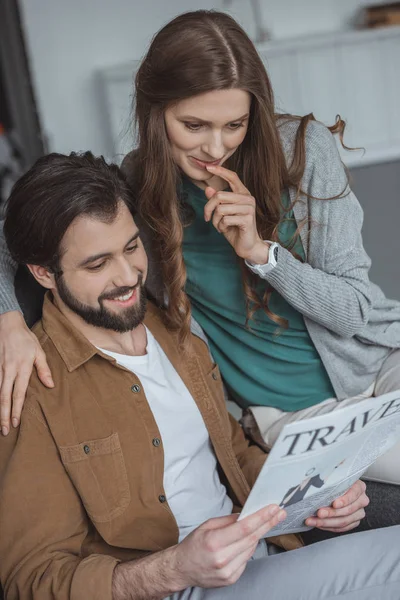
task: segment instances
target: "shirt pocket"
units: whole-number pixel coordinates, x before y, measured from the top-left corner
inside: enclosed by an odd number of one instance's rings
[[[123,455],[119,439],[118,433],[114,433],[108,437],[100,439],[89,440],[72,446],[63,446],[59,448],[63,464],[78,492],[88,514],[93,521],[102,522],[110,521],[122,514],[130,502],[130,489]]]

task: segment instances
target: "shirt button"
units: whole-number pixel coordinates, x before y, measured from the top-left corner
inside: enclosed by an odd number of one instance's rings
[[[141,389],[140,385],[136,384],[135,384],[131,386],[131,391],[134,393],[138,393],[142,390]]]
[[[215,380],[215,382],[218,378],[218,377],[217,373],[213,372],[212,375],[213,380]]]
[[[90,452],[90,447],[88,445],[84,445],[83,448],[84,452],[87,454],[91,453]]]
[[[152,441],[153,445],[156,447],[160,446],[161,442],[162,441],[158,438],[154,438]]]
[[[158,498],[160,503],[164,503],[166,502],[166,498],[165,495],[161,494]]]

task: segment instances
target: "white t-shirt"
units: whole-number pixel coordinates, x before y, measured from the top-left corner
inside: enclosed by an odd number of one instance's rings
[[[149,404],[161,434],[164,453],[164,488],[167,500],[179,527],[179,542],[190,532],[209,518],[225,516],[232,512],[232,503],[219,479],[216,459],[205,424],[193,398],[164,352],[147,327],[147,354],[143,356],[124,355],[100,349],[104,353],[114,358],[122,366],[130,370],[139,378]]]

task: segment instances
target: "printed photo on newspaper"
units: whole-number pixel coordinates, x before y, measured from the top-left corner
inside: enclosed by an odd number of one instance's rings
[[[286,510],[287,514],[286,520],[271,530],[268,535],[277,535],[283,533],[294,533],[308,530],[304,523],[305,519],[315,514],[319,508],[330,505],[333,501],[347,491],[375,460],[400,440],[400,391],[396,391],[378,397],[374,397],[324,415],[286,425],[281,432],[270,453],[244,506],[239,519],[243,518],[272,503],[277,504]]]

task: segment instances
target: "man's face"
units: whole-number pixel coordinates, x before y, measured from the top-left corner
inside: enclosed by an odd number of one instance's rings
[[[93,217],[85,215],[76,219],[67,230],[61,244],[62,257],[60,262],[61,276],[56,276],[54,294],[57,301],[79,316],[87,323],[91,325],[123,333],[137,327],[144,318],[146,303],[145,292],[143,286],[147,273],[147,257],[139,237],[139,232],[127,207],[121,201],[115,221],[109,223],[103,222]]]

